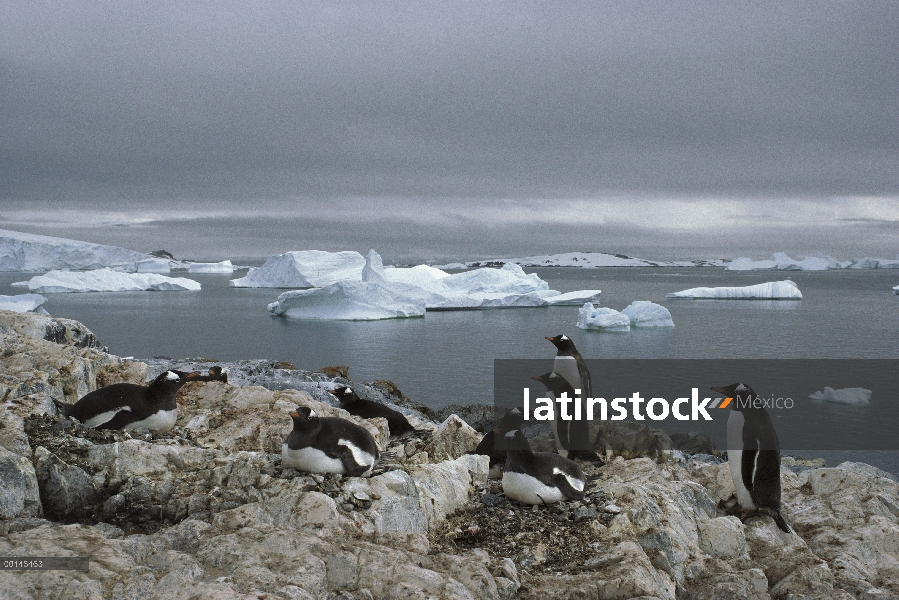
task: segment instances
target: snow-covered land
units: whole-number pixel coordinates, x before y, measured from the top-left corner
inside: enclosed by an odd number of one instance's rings
[[[122,248],[60,238],[4,230],[0,230],[0,271],[43,272],[59,269],[95,269],[114,266],[127,267],[148,258],[145,254]]]
[[[667,294],[666,298],[689,299],[765,299],[788,300],[802,300],[802,294],[794,282],[787,280],[775,282],[769,282],[743,287],[698,287]]]
[[[189,263],[189,273],[225,273],[229,274],[234,271],[234,267],[230,260],[225,260],[225,261],[214,263]]]
[[[162,291],[193,291],[200,290],[201,286],[198,282],[185,278],[176,278],[150,273],[126,273],[104,268],[90,271],[53,271],[32,278],[26,282],[18,282],[12,285],[27,286],[32,292],[45,293],[88,292]]]
[[[818,391],[810,395],[809,398],[815,400],[822,400],[835,403],[855,405],[870,403],[872,391],[864,388],[854,387],[856,388],[847,388],[835,389],[825,386],[823,391]]]
[[[594,307],[594,304],[587,302],[579,310],[579,315],[577,327],[581,329],[591,329],[605,331],[630,331],[631,319],[626,315],[613,309],[605,307]]]
[[[30,312],[36,312],[47,313],[44,309],[40,308],[47,299],[43,295],[29,293],[10,296],[4,295],[0,295],[0,310],[7,310],[19,313]]]
[[[846,268],[853,263],[849,261],[841,262],[832,257],[819,253],[811,257],[806,257],[801,260],[794,260],[783,252],[775,253],[769,260],[755,261],[746,257],[736,259],[726,266],[726,270],[737,271],[780,270],[813,271],[817,271]]]
[[[134,268],[133,270],[139,273],[158,273],[162,274],[171,272],[171,260],[163,258],[153,257],[138,261],[134,264]]]
[[[361,274],[366,260],[359,252],[345,251],[336,253],[314,250],[294,251],[270,257],[262,266],[253,268],[242,278],[231,280],[230,285],[234,287],[273,288],[302,288],[323,287],[339,281],[348,280],[361,281]]]
[[[520,258],[494,259],[470,262],[465,266],[472,267],[495,266],[510,262],[526,267],[577,267],[586,268],[609,267],[685,267],[708,266],[723,266],[727,261],[719,259],[692,261],[655,261],[631,257],[620,254],[592,253],[587,252],[572,252],[551,255],[535,256]]]
[[[650,301],[635,301],[623,310],[621,313],[629,317],[632,326],[639,327],[655,327],[660,326],[673,328],[674,324],[669,310],[665,307]]]

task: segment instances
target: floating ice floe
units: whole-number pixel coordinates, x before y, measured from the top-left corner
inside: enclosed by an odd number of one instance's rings
[[[669,310],[663,306],[649,301],[635,301],[623,310],[622,314],[628,316],[632,326],[639,327],[651,327],[656,326],[673,327],[674,324]]]
[[[30,312],[38,312],[43,314],[47,314],[45,310],[40,307],[46,302],[47,298],[39,294],[23,294],[10,296],[4,295],[0,295],[0,310],[7,310],[19,313]]]
[[[215,263],[200,263],[198,262],[189,264],[189,273],[231,273],[234,271],[234,267],[229,259],[224,261]]]
[[[779,270],[818,271],[844,268],[850,265],[852,261],[841,262],[821,252],[811,257],[806,257],[801,260],[794,260],[785,253],[777,252],[768,260],[755,261],[746,257],[737,258],[727,265],[726,270],[739,271]]]
[[[631,320],[627,315],[613,309],[605,307],[595,307],[592,303],[588,302],[583,305],[579,311],[579,315],[577,327],[581,329],[592,329],[606,331],[630,331]]]
[[[859,387],[851,388],[834,389],[825,386],[823,391],[818,391],[808,396],[810,399],[827,401],[835,403],[856,405],[857,404],[869,404],[872,392],[873,391]]]
[[[145,273],[126,273],[104,268],[90,271],[53,271],[32,278],[26,282],[18,282],[12,285],[27,286],[32,292],[47,293],[88,292],[164,291],[194,291],[202,289],[200,283],[186,278],[175,278],[157,274]]]
[[[658,261],[635,258],[620,254],[614,254],[583,252],[571,252],[551,255],[524,257],[520,258],[494,259],[470,262],[463,266],[473,267],[496,266],[510,262],[527,267],[577,267],[586,268],[609,267],[677,267],[722,266],[728,261],[723,260],[673,261]],[[449,268],[448,264],[442,268]]]
[[[339,281],[348,280],[361,281],[361,273],[366,261],[360,253],[351,251],[333,252],[309,250],[289,252],[271,257],[260,267],[251,268],[244,278],[231,280],[230,285],[234,287],[269,288],[304,288],[323,287]]]
[[[122,248],[48,236],[29,234],[5,230],[0,230],[0,271],[43,272],[59,269],[94,269],[117,266],[126,267],[147,258],[146,254]]]
[[[802,295],[796,284],[789,280],[774,282],[769,282],[741,287],[698,287],[667,294],[666,298],[681,299],[764,299],[787,300],[802,300]]]
[[[152,257],[135,262],[133,270],[139,273],[170,273],[171,269],[171,263],[169,259]]]

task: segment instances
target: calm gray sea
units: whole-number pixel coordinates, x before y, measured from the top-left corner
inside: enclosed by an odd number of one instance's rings
[[[668,307],[676,327],[635,329],[628,333],[603,333],[576,329],[578,307],[558,307],[428,313],[424,318],[365,322],[294,321],[269,316],[265,306],[285,290],[229,288],[228,279],[244,275],[188,275],[203,284],[200,292],[50,294],[45,308],[54,316],[76,319],[88,326],[111,352],[123,356],[209,357],[222,361],[256,358],[282,359],[308,371],[331,365],[348,365],[352,380],[391,379],[410,397],[438,409],[446,404],[492,403],[494,359],[546,359],[549,368],[555,349],[544,337],[566,332],[586,358],[899,358],[899,297],[890,289],[899,283],[899,270],[852,270],[817,272],[728,272],[720,268],[653,269],[640,268],[564,269],[530,269],[562,292],[588,288],[602,289],[602,305],[620,310],[635,300],[650,300]],[[805,298],[801,301],[667,301],[664,294],[697,286],[749,285],[788,277],[797,283]],[[7,284],[31,275],[1,274],[0,295],[24,292]],[[898,462],[864,453],[851,458],[864,459],[899,473]],[[826,413],[828,418],[839,418],[840,412],[859,409],[841,406]]]

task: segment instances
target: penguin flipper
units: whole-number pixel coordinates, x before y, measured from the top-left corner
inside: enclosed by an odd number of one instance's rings
[[[113,429],[120,430],[136,420],[134,413],[129,410],[120,410],[110,420],[95,426],[96,429]]]
[[[753,478],[756,466],[756,461],[758,450],[754,448],[744,448],[741,457],[741,476],[745,489],[751,492],[753,489]]]
[[[568,498],[572,500],[582,500],[585,494],[583,487],[579,490],[573,487],[568,477],[561,473],[556,473],[552,479],[552,483]]]

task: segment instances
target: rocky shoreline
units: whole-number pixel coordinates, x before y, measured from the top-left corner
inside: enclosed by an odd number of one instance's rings
[[[353,385],[361,394],[396,405],[431,436],[389,441],[384,420],[362,421],[387,454],[371,478],[308,475],[280,466],[280,446],[291,424],[286,412],[304,404],[325,415],[348,416],[330,403],[327,388],[348,381],[346,371],[304,372],[274,361],[243,361],[228,366],[229,382],[188,383],[179,393],[179,419],[171,433],[155,436],[90,430],[54,414],[53,400],[72,402],[97,387],[121,381],[140,383],[166,367],[209,368],[206,359],[129,361],[109,354],[82,324],[43,315],[0,311],[0,400],[0,557],[90,556],[89,571],[0,571],[0,596],[7,598],[269,598],[306,599],[398,598],[495,599],[515,598],[680,599],[719,598],[899,598],[899,484],[893,476],[858,462],[825,469],[820,463],[785,459],[782,475],[784,514],[796,533],[783,534],[767,516],[741,521],[727,513],[734,492],[728,468],[696,439],[674,440],[639,426],[599,432],[599,450],[610,460],[602,468],[586,467],[590,482],[585,500],[546,507],[523,506],[505,499],[497,482],[487,479],[487,458],[468,454],[491,416],[485,407],[451,407],[439,414],[413,402],[388,382]]]

